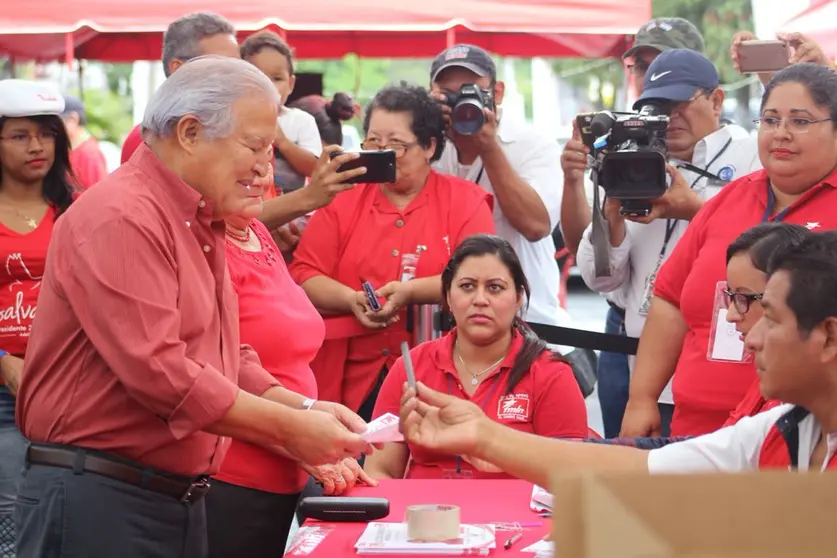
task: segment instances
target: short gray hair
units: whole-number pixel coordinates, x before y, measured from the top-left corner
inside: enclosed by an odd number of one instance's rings
[[[229,136],[235,127],[234,103],[241,98],[254,95],[262,95],[267,103],[279,104],[280,98],[270,79],[251,63],[238,59],[216,56],[207,56],[194,59],[184,65],[161,85],[152,97],[146,108],[142,124],[142,131],[158,137],[171,137],[178,122],[186,115],[193,115],[204,125],[206,138],[213,139]]]
[[[205,38],[221,34],[235,36],[235,29],[228,20],[217,14],[200,12],[189,14],[177,19],[168,26],[163,39],[162,61],[166,78],[170,75],[170,65],[173,60],[177,59],[185,62],[202,55],[198,43]]]

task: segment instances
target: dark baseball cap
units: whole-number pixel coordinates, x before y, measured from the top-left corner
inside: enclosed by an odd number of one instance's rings
[[[447,49],[437,56],[431,65],[430,73],[431,81],[435,81],[440,73],[444,70],[451,67],[462,67],[471,71],[481,77],[490,77],[496,80],[496,65],[488,53],[483,49],[474,45],[462,44],[458,44]]]
[[[719,74],[713,63],[702,54],[688,49],[676,49],[662,52],[650,65],[645,75],[644,81],[643,92],[634,105],[635,110],[651,99],[656,99],[668,101],[689,101],[698,89],[713,90],[719,86]]]
[[[634,43],[630,49],[623,54],[623,58],[634,56],[640,48],[651,48],[663,52],[674,49],[688,49],[698,52],[703,53],[705,49],[705,42],[699,30],[690,22],[681,18],[656,18],[647,23],[637,31]]]
[[[84,122],[86,118],[86,113],[84,103],[78,98],[68,95],[64,95],[65,105],[64,111],[62,113],[62,117],[66,117],[74,113],[78,114],[80,120]]]

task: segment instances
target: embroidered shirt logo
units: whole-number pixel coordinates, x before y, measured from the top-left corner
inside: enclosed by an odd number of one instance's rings
[[[498,403],[498,411],[497,415],[500,420],[526,421],[530,420],[530,401],[529,394],[523,393],[510,394],[501,398]]]

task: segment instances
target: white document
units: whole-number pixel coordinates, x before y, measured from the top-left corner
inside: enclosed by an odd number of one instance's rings
[[[390,413],[386,413],[368,424],[366,432],[362,436],[365,441],[369,443],[401,442],[404,440],[403,436],[399,431],[399,417]]]

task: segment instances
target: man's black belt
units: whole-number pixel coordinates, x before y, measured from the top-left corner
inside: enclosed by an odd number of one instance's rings
[[[625,320],[626,314],[626,310],[618,305],[611,301],[606,299],[607,304],[618,314],[623,321]]]
[[[139,464],[125,463],[114,457],[104,456],[99,452],[76,447],[49,444],[31,443],[27,452],[27,463],[70,469],[80,472],[88,472],[149,490],[161,494],[167,495],[186,503],[198,501],[208,492],[210,484],[207,476],[192,478],[180,475],[166,474],[148,469]]]

